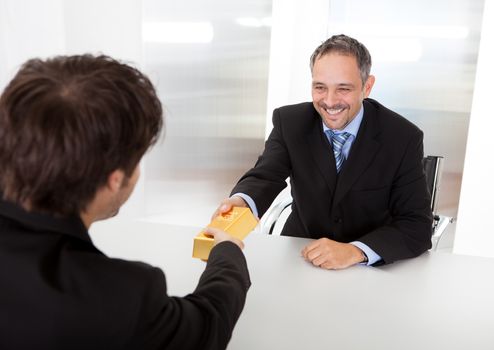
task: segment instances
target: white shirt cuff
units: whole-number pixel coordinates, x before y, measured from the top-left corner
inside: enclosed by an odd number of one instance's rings
[[[231,196],[231,197],[236,196],[241,197],[247,204],[250,208],[255,217],[259,218],[258,217],[258,213],[257,208],[254,201],[253,200],[249,195],[242,193],[236,193]]]
[[[365,244],[359,241],[349,242],[363,251],[366,255],[368,259],[368,263],[361,263],[369,266],[381,260],[382,258],[369,247]]]

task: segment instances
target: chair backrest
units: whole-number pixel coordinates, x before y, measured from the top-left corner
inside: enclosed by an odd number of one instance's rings
[[[286,219],[291,211],[291,207],[292,199],[290,191],[291,189],[288,183],[286,188],[280,192],[266,212],[261,218],[260,223],[261,233],[279,235],[285,223]]]
[[[431,196],[431,209],[434,215],[436,213],[437,201],[440,181],[442,172],[443,158],[442,156],[428,156],[423,158],[423,166],[426,178],[427,185],[429,192]]]

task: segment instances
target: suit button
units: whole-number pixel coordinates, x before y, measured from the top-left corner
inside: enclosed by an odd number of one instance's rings
[[[335,223],[341,223],[342,221],[343,220],[339,217],[335,217],[334,220]]]

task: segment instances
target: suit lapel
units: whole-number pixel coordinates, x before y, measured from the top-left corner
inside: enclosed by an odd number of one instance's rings
[[[328,186],[331,193],[333,193],[336,185],[336,166],[331,147],[322,129],[322,122],[320,117],[314,109],[314,111],[318,118],[314,118],[315,122],[313,123],[312,128],[308,136],[308,144],[310,149],[310,153],[312,156],[317,167]]]
[[[333,202],[333,206],[337,205],[346,194],[361,175],[371,164],[380,147],[380,143],[378,142],[376,137],[380,130],[377,120],[371,110],[367,111],[365,108],[366,105],[364,100],[364,116],[356,138],[351,148],[349,156],[339,174]]]

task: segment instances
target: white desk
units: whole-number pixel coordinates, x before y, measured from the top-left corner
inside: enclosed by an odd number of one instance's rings
[[[237,325],[228,348],[232,350],[295,349],[329,349],[333,350],[364,349],[429,349],[494,350],[494,259],[461,256],[444,253],[427,253],[418,258],[378,268],[359,266],[340,271],[328,271],[313,267],[300,257],[300,250],[309,240],[286,237],[251,234],[245,241],[245,251],[251,275],[252,286],[248,294],[246,305]],[[166,274],[170,294],[184,295],[194,290],[205,263],[191,258],[192,240],[197,231],[181,227],[165,232],[162,225],[145,223],[124,224],[107,222],[95,225],[92,229],[92,237],[98,247],[111,256],[142,260],[162,268]]]

